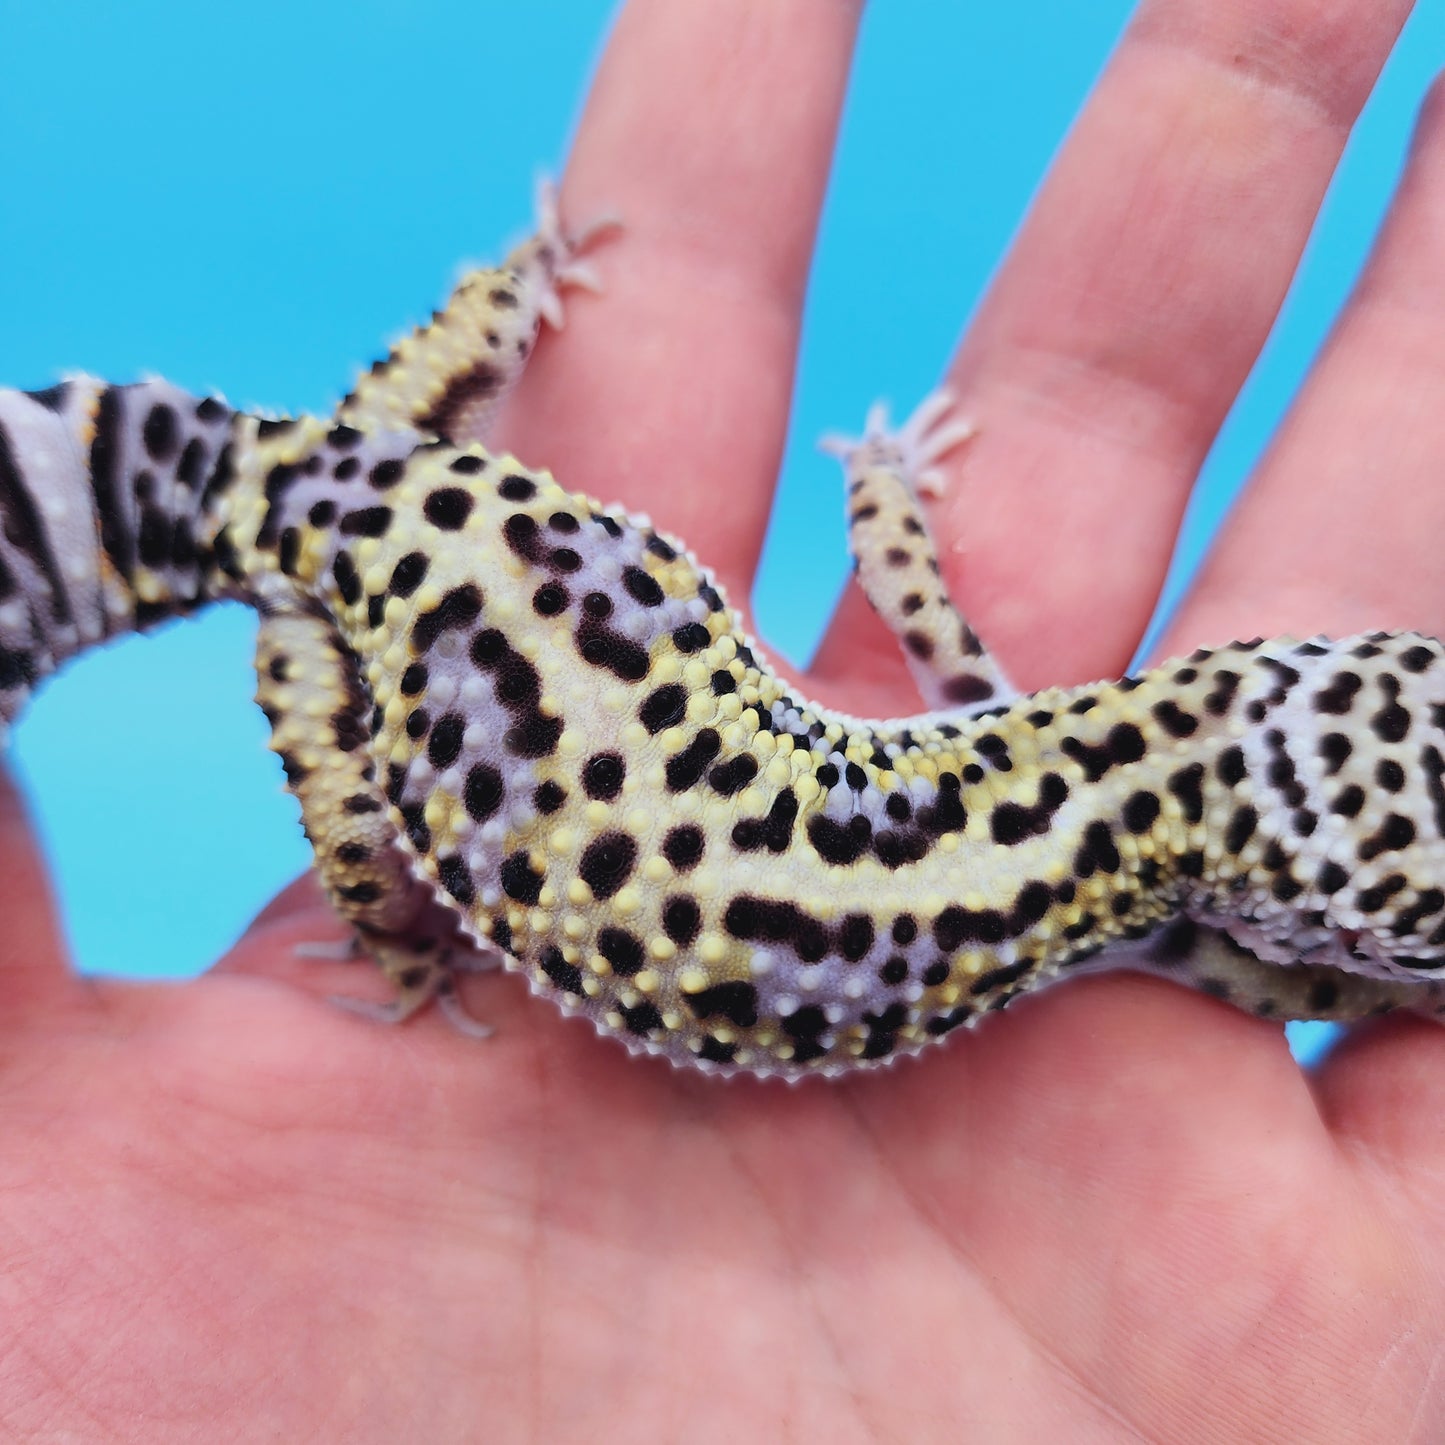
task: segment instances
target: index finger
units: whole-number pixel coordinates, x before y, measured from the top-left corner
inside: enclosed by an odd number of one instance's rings
[[[744,0],[678,5],[668,0],[631,0],[620,15],[584,112],[563,186],[564,211],[574,225],[613,210],[626,229],[597,261],[607,289],[598,302],[572,307],[565,346],[542,347],[505,423],[506,439],[523,455],[545,457],[567,484],[652,515],[659,524],[701,546],[738,601],[745,598],[765,529],[786,427],[805,284],[862,0],[775,0],[764,8]]]

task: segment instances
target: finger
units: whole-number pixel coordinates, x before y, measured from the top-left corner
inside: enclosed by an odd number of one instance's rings
[[[1313,1080],[1323,1119],[1338,1138],[1408,1178],[1423,1182],[1437,1212],[1443,1208],[1437,1184],[1445,1157],[1445,1061],[1438,1022],[1394,1017],[1354,1029],[1317,1069]]]
[[[951,370],[950,382],[980,434],[950,462],[954,484],[934,514],[945,576],[958,599],[1013,675],[1028,686],[1118,673],[1128,660],[1153,606],[1190,485],[1279,308],[1348,132],[1408,11],[1406,0],[1361,7],[1342,0],[1149,0],[1134,19],[1038,197]]]
[[[1445,524],[1445,491],[1439,484],[1445,460],[1445,417],[1438,400],[1445,391],[1445,85],[1437,81],[1423,109],[1404,177],[1363,275],[1277,439],[1165,640],[1165,649],[1179,652],[1202,641],[1275,632],[1343,635],[1378,627],[1445,633],[1445,587],[1440,579],[1438,539]],[[1391,1168],[1433,1179],[1445,1157],[1439,1102],[1445,1091],[1445,1056],[1438,1024],[1392,1018],[1358,1030],[1320,1066],[1316,1079],[1323,1114],[1339,1137]]]
[[[823,703],[865,716],[890,717],[910,715],[922,709],[922,699],[905,663],[900,643],[872,609],[858,584],[850,579],[822,642],[805,676],[808,695]]]
[[[563,214],[573,225],[615,210],[625,228],[595,256],[606,294],[578,299],[569,309],[565,345],[544,345],[505,422],[505,438],[521,455],[544,459],[569,485],[650,513],[656,522],[702,548],[740,602],[758,556],[784,437],[804,290],[861,0],[716,0],[679,6],[670,0],[633,0],[623,11],[592,88],[565,177]]]
[[[23,1025],[34,1007],[53,1002],[75,981],[68,968],[68,952],[47,877],[47,872],[18,791],[6,773],[0,769],[0,921],[0,976],[3,980],[3,1003],[0,1007],[0,1028]]]
[[[1406,172],[1375,250],[1348,305],[1244,500],[1236,510],[1197,585],[1170,629],[1167,645],[1177,651],[1201,642],[1272,633],[1345,635],[1375,628],[1411,628],[1445,634],[1445,587],[1441,580],[1439,539],[1445,526],[1445,409],[1439,402],[1445,391],[1445,89],[1437,82],[1423,110]]]

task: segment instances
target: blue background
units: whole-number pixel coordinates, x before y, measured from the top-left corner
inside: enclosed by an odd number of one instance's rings
[[[0,0],[0,379],[35,388],[74,368],[121,380],[156,371],[192,389],[219,388],[236,404],[328,410],[360,364],[444,297],[461,260],[493,257],[529,223],[534,172],[558,169],[613,7],[601,0],[300,3],[56,5]],[[757,603],[763,632],[797,659],[814,645],[847,569],[835,466],[812,450],[820,431],[854,427],[877,393],[908,405],[930,387],[1128,14],[1123,0],[919,5],[889,0],[867,14],[810,300],[791,445]],[[272,893],[305,867],[309,856],[250,693],[251,614],[231,606],[88,658],[48,685],[16,730],[13,759],[50,852],[76,956],[82,968],[150,977],[195,972],[221,953]],[[1422,2],[1353,138],[1282,320],[1212,455],[1186,528],[1165,600],[1175,598],[1307,366],[1359,266],[1399,171],[1416,106],[1445,48],[1445,0]],[[871,313],[867,355],[853,330],[854,294],[885,263],[895,306]]]

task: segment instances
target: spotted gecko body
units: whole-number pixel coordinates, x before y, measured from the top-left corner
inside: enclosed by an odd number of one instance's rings
[[[1445,1010],[1445,649],[1417,634],[1232,644],[1118,682],[1018,696],[944,592],[916,493],[963,431],[934,403],[896,434],[874,417],[861,441],[844,443],[852,545],[864,589],[900,638],[933,712],[890,722],[852,719],[797,698],[759,659],[719,590],[680,543],[481,445],[492,409],[517,376],[563,285],[590,278],[549,212],[539,233],[497,270],[470,273],[444,311],[393,348],[330,418],[262,419],[156,381],[116,387],[79,375],[42,391],[0,393],[0,723],[12,719],[35,684],[75,652],[222,597],[244,598],[259,610],[258,692],[330,896],[397,988],[394,1019],[453,992],[457,973],[498,961],[629,1047],[716,1072],[834,1074],[908,1054],[1039,986],[1100,965],[1153,969],[1269,1016],[1343,1019],[1399,1007]]]

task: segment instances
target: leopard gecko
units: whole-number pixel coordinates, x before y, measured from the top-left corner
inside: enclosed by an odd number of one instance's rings
[[[920,499],[967,430],[941,395],[895,431],[876,410],[859,439],[833,442],[845,469],[850,545],[864,592],[899,640],[931,712],[886,721],[848,717],[797,697],[759,656],[719,588],[680,541],[484,445],[489,423],[569,285],[592,284],[587,231],[568,236],[546,196],[537,233],[496,269],[466,274],[445,308],[396,344],[327,418],[254,416],[156,379],[118,386],[79,374],[39,391],[0,391],[0,727],[14,717],[36,684],[78,651],[227,597],[258,610],[257,692],[330,898],[396,990],[384,1017],[401,1021],[435,998],[458,1018],[457,975],[499,963],[630,1048],[715,1073],[825,1077],[892,1062],[1051,982],[1100,967],[1144,968],[1272,1018],[1351,1019],[1396,1008],[1445,1013],[1445,649],[1415,633],[1233,643],[1112,682],[1019,695],[944,590]]]

